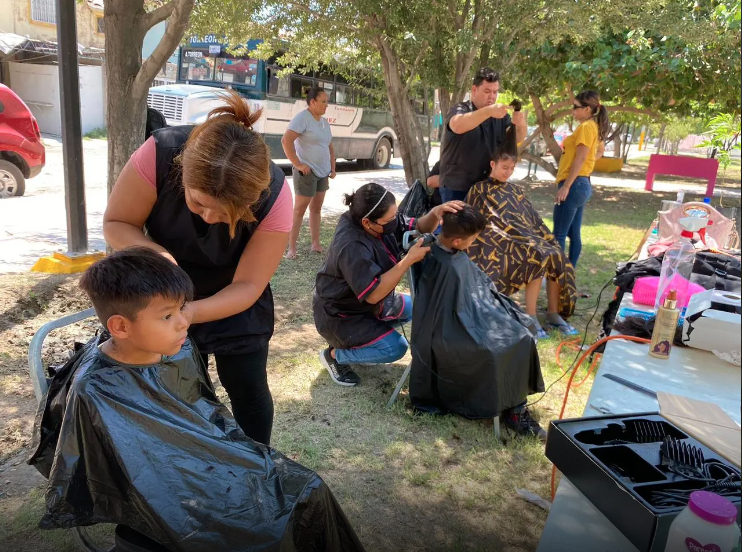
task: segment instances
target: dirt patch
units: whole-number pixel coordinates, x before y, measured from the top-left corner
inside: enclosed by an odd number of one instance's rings
[[[88,300],[77,288],[78,276],[60,276],[29,273],[0,275],[0,463],[16,455],[18,451],[30,447],[32,427],[37,405],[29,375],[28,360],[29,344],[35,332],[45,323],[90,307]],[[52,332],[44,342],[42,357],[45,366],[61,364],[67,359],[75,341],[86,341],[94,334],[98,326],[96,320],[88,320]]]

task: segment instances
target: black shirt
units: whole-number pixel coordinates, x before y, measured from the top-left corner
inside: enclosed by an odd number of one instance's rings
[[[181,167],[176,160],[183,150],[193,126],[180,126],[160,129],[153,132],[156,148],[156,176],[157,200],[146,222],[147,233],[157,243],[166,249],[190,277],[194,285],[195,299],[202,299],[216,294],[232,282],[240,259],[259,222],[267,216],[281,191],[285,178],[281,169],[271,162],[271,183],[253,210],[257,222],[251,223],[238,222],[235,238],[231,238],[227,224],[209,224],[187,208],[183,191]],[[191,325],[189,334],[201,353],[240,354],[253,352],[267,344],[273,333],[274,321],[274,308],[271,290],[269,284],[254,304],[246,311],[218,320]]]
[[[317,275],[313,301],[314,320],[318,332],[331,346],[343,349],[365,346],[390,332],[393,328],[390,324],[404,311],[405,299],[394,290],[388,296],[377,304],[368,303],[366,299],[380,284],[381,276],[393,268],[402,257],[401,243],[404,232],[415,228],[415,220],[398,215],[398,228],[394,234],[373,237],[346,212],[339,220],[332,243],[328,249],[326,261]]]
[[[490,162],[496,149],[504,140],[506,130],[511,123],[511,117],[507,115],[501,119],[489,118],[472,130],[462,134],[456,134],[449,127],[450,120],[456,115],[471,113],[477,109],[470,100],[454,105],[446,118],[446,124],[441,149],[441,161],[440,186],[448,189],[467,192],[472,185],[487,178],[490,172]]]

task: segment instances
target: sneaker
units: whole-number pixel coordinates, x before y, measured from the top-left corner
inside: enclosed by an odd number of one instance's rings
[[[502,421],[509,430],[518,435],[525,436],[536,436],[541,442],[546,442],[547,433],[530,414],[529,410],[524,406],[510,409],[502,414]]]
[[[327,348],[320,352],[319,358],[321,363],[327,370],[334,382],[342,386],[356,386],[360,381],[359,376],[352,370],[346,366],[339,365],[335,359],[330,355],[330,348]]]

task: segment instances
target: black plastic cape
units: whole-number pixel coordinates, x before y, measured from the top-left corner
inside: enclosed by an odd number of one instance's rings
[[[188,340],[178,354],[152,366],[125,366],[104,355],[97,347],[106,337],[97,337],[81,349],[55,375],[37,416],[34,430],[35,452],[29,460],[48,480],[46,510],[39,527],[50,529],[106,523],[125,524],[173,551],[214,552],[283,551],[363,551],[362,546],[327,485],[317,474],[268,447],[251,440],[239,429],[228,409],[219,402],[207,374]]]
[[[494,417],[503,411],[521,404],[528,395],[545,390],[535,340],[527,327],[530,319],[509,298],[497,292],[491,280],[462,252],[451,253],[435,244],[423,262],[414,300],[411,341],[412,357],[410,392],[413,405],[420,410],[451,412],[473,419]]]

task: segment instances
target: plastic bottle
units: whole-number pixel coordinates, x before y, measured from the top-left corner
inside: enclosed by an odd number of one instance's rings
[[[677,296],[676,292],[673,288],[669,292],[662,306],[657,313],[649,351],[650,356],[661,359],[669,359],[670,353],[674,340],[678,322],[679,314],[677,307]]]
[[[727,499],[711,492],[703,491],[695,491],[690,496],[689,504],[673,521],[670,527],[664,552],[732,552],[736,550],[739,544],[740,536],[740,530],[735,523],[737,515],[736,507]]]
[[[659,311],[659,306],[663,305],[670,289],[675,289],[679,298],[687,298],[689,284],[695,257],[695,248],[691,240],[695,233],[699,233],[703,242],[705,238],[705,228],[708,223],[708,218],[692,217],[686,217],[679,220],[679,224],[683,227],[680,239],[671,246],[665,253],[663,260],[657,294],[655,300],[655,311]],[[681,304],[687,304],[686,300]]]

